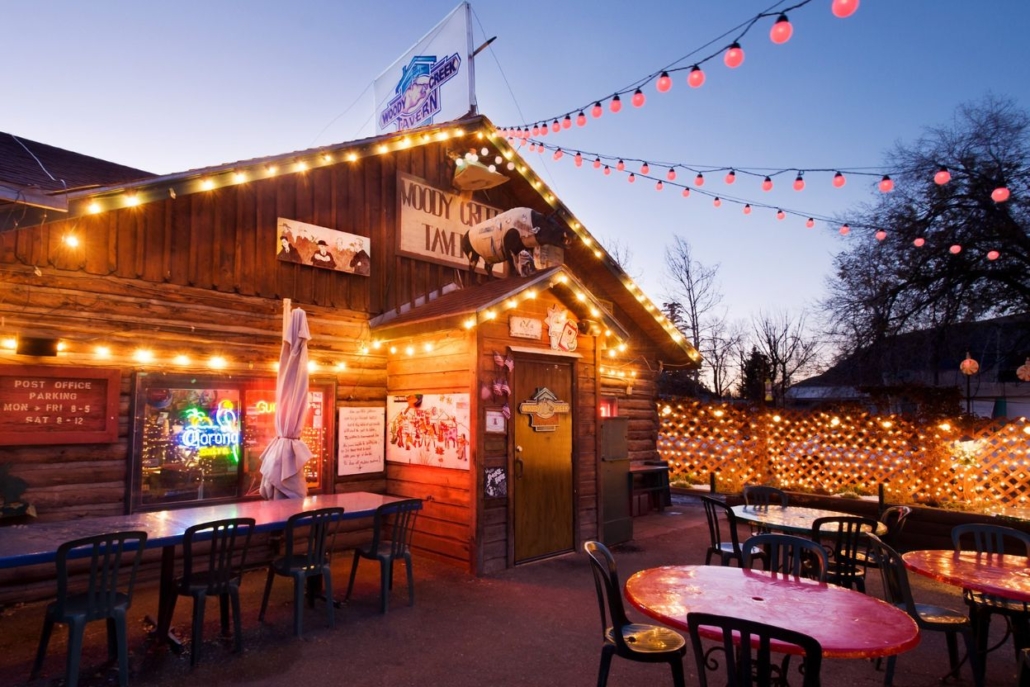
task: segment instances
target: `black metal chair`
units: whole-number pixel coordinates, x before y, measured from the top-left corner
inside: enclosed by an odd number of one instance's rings
[[[879,537],[880,541],[897,551],[903,551],[899,545],[900,535],[912,510],[909,506],[895,505],[884,509],[877,520],[886,527],[886,533]],[[877,568],[879,563],[871,546],[864,551],[857,552],[858,560],[867,568]]]
[[[821,582],[826,581],[828,562],[826,551],[819,543],[802,537],[784,534],[767,533],[755,535],[745,540],[742,546],[744,568],[751,569],[755,560],[763,560],[765,570],[782,574],[815,579]]]
[[[957,635],[962,635],[977,687],[983,687],[983,675],[970,621],[964,614],[946,607],[915,603],[909,582],[907,570],[901,555],[874,535],[867,535],[873,557],[879,561],[884,597],[886,601],[904,610],[913,618],[920,630],[941,632],[945,633],[951,671],[947,676],[956,676],[965,658],[959,661],[957,649]],[[897,656],[889,656],[884,683],[888,686],[892,683]]]
[[[32,680],[37,676],[42,667],[54,624],[59,623],[67,624],[69,629],[65,683],[69,687],[74,687],[78,684],[81,655],[86,623],[98,620],[107,620],[108,650],[109,661],[117,659],[119,686],[126,687],[128,682],[127,612],[131,604],[134,584],[147,536],[143,531],[127,531],[102,534],[70,541],[59,546],[56,559],[57,577],[57,599],[46,607],[42,634],[31,674]],[[85,559],[88,569],[88,580],[84,590],[73,592],[69,591],[69,561],[73,559]]]
[[[359,563],[362,558],[379,561],[381,581],[381,612],[386,613],[388,609],[389,593],[393,584],[393,563],[398,560],[404,560],[407,575],[409,598],[409,605],[414,605],[414,589],[412,563],[410,544],[418,511],[422,509],[422,501],[418,499],[410,499],[382,505],[376,510],[373,526],[373,539],[367,548],[355,548],[354,557],[345,600],[349,600],[354,584]]]
[[[751,508],[761,508],[768,509],[771,505],[775,506],[788,507],[789,503],[789,496],[785,491],[771,486],[763,485],[745,485],[743,489],[743,495],[746,505]]]
[[[964,590],[963,595],[967,604],[979,653],[985,670],[987,654],[1003,645],[1011,633],[1016,649],[1016,660],[1020,660],[1019,647],[1030,646],[1030,604],[993,595]],[[1002,554],[1030,558],[1030,534],[1009,527],[983,523],[973,523],[957,526],[952,529],[952,540],[955,551],[962,551],[964,543],[972,543],[971,550],[980,555],[995,555]],[[1005,635],[994,647],[987,647],[990,622],[993,615],[1000,615],[1006,619],[1007,626]]]
[[[321,579],[325,596],[329,626],[334,627],[334,605],[332,601],[332,586],[330,556],[335,535],[344,512],[344,508],[334,507],[296,513],[288,519],[285,530],[285,554],[270,563],[258,621],[263,621],[275,575],[292,577],[294,582],[294,634],[299,638],[302,634],[304,597],[307,586],[308,606],[314,607],[316,588],[306,582],[316,582]],[[302,529],[307,529],[307,536],[303,543],[299,542]]]
[[[853,516],[833,516],[813,520],[811,536],[812,540],[819,543],[828,542],[829,566],[826,579],[830,583],[850,589],[854,587],[865,593],[865,562],[858,556],[859,551],[864,552],[867,548],[865,534],[875,532],[878,521],[868,518]]]
[[[799,646],[803,651],[802,668],[802,687],[819,687],[823,649],[818,641],[808,635],[787,629],[734,617],[702,613],[687,613],[687,621],[701,687],[708,687],[707,671],[718,668],[720,662],[711,659],[711,654],[717,650],[724,654],[723,661],[728,687],[768,687],[787,683],[782,666],[772,661],[771,639]],[[719,644],[705,652],[699,630],[702,626],[720,629],[722,637]]]
[[[714,553],[720,556],[720,565],[729,565],[736,559],[738,567],[742,564],[743,556],[739,540],[736,517],[731,508],[719,500],[705,496],[700,496],[705,510],[710,539],[710,544],[706,552],[705,565],[709,564]]]
[[[626,615],[622,600],[622,590],[613,556],[607,548],[599,542],[591,540],[584,543],[584,550],[590,558],[602,624],[603,642],[597,686],[602,687],[606,685],[612,657],[616,655],[634,661],[649,663],[670,663],[674,686],[685,687],[685,680],[682,660],[686,652],[686,641],[682,635],[670,629],[656,625],[631,623]],[[612,620],[610,626],[608,620],[609,614]]]
[[[231,603],[235,651],[242,652],[242,633],[240,612],[239,587],[248,546],[255,523],[254,518],[237,518],[198,524],[186,529],[183,545],[183,574],[176,584],[177,596],[188,596],[193,599],[192,640],[190,662],[193,668],[199,660],[203,642],[203,629],[206,601],[209,596],[219,597],[222,635],[229,636],[228,610]]]

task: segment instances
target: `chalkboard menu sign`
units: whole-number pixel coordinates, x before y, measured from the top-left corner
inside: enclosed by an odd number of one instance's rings
[[[113,369],[31,366],[0,366],[0,445],[76,444],[81,443],[112,443],[117,441],[120,370]]]

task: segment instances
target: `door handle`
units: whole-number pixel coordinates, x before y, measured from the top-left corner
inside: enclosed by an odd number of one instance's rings
[[[522,459],[515,457],[514,467],[515,475],[516,479],[520,479],[523,477],[524,467],[524,463]]]

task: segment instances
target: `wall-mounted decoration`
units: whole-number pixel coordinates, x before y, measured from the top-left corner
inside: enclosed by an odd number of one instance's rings
[[[370,238],[280,217],[277,221],[277,256],[278,260],[365,276],[370,275]]]
[[[538,268],[534,256],[534,250],[542,245],[565,246],[569,236],[565,228],[554,214],[546,215],[526,207],[517,207],[490,218],[470,228],[461,238],[461,251],[468,259],[468,269],[470,273],[483,262],[485,271],[492,271],[495,264],[507,263],[509,276],[525,276],[536,272]]]
[[[516,338],[522,338],[534,340],[540,340],[542,336],[542,332],[543,322],[538,319],[512,315],[509,319],[509,335]]]
[[[530,425],[534,430],[539,432],[556,430],[559,423],[559,416],[570,412],[571,406],[569,402],[560,401],[546,386],[538,389],[532,398],[519,404],[519,412],[530,417]]]
[[[545,323],[548,327],[548,335],[552,350],[560,350],[571,352],[576,350],[578,342],[578,326],[570,320],[570,315],[569,311],[556,304],[549,308]]]
[[[380,472],[384,470],[385,448],[385,407],[344,407],[339,409],[339,421],[338,425],[339,443],[337,467],[339,476]]]
[[[444,394],[412,394],[390,395],[387,401],[387,436],[386,461],[466,470],[469,469],[470,433],[470,395],[466,393]]]
[[[506,420],[502,411],[498,410],[487,410],[485,413],[485,432],[492,433],[502,434],[506,433]]]
[[[120,370],[68,367],[22,366],[0,367],[0,445],[72,444],[81,443],[111,443],[117,441],[120,385]]]
[[[485,494],[487,498],[503,498],[507,496],[507,487],[506,470],[502,467],[485,468]]]

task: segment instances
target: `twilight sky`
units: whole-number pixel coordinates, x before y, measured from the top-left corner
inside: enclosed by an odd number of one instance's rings
[[[92,3],[57,0],[6,4],[4,42],[8,57],[0,131],[162,174],[342,142],[373,135],[371,81],[457,5],[457,0],[396,0],[376,3],[345,0],[183,0],[173,3],[108,0]],[[898,141],[912,143],[927,126],[948,125],[957,106],[993,92],[1030,109],[1030,80],[1025,77],[1030,4],[1024,0],[865,0],[848,20],[832,16],[829,0],[816,0],[790,14],[794,37],[782,46],[768,40],[772,19],[764,19],[741,40],[747,59],[733,71],[718,58],[705,65],[707,83],[697,90],[686,86],[686,72],[675,73],[671,91],[657,94],[653,81],[642,88],[648,102],[637,110],[625,96],[623,110],[542,140],[572,150],[650,161],[654,176],[659,163],[746,168],[883,168],[883,154]],[[749,0],[570,0],[472,1],[474,43],[498,37],[476,60],[479,110],[499,126],[532,123],[602,99],[669,65],[687,66],[731,41],[731,35],[681,62],[677,61],[762,11],[796,4]],[[666,293],[663,252],[676,234],[686,238],[703,264],[720,264],[719,283],[731,319],[748,319],[759,311],[800,310],[820,298],[833,255],[849,241],[873,241],[866,231],[840,238],[837,225],[820,222],[808,230],[802,216],[776,220],[774,210],[756,209],[748,217],[732,202],[715,209],[711,198],[668,187],[659,194],[651,182],[574,166],[571,154],[559,161],[522,149],[524,155],[591,232],[603,241],[615,239],[632,252],[628,270],[653,300],[660,303]],[[852,176],[843,189],[833,188],[830,173],[809,172],[805,191],[792,190],[793,174],[776,177],[773,191],[762,192],[759,179],[740,175],[732,187],[724,186],[723,173],[707,175],[704,189],[816,216],[840,216],[876,195],[875,178]],[[681,170],[677,182],[693,179]]]

